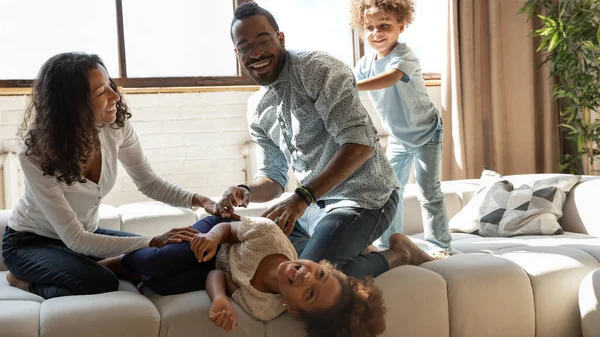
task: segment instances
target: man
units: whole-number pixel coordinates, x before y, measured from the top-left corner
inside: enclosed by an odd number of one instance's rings
[[[266,202],[280,196],[286,183],[289,164],[301,185],[291,197],[273,206],[263,214],[279,225],[290,238],[301,258],[316,261],[327,259],[347,274],[355,277],[376,276],[388,270],[402,255],[398,250],[361,253],[387,229],[396,212],[399,199],[398,190],[399,184],[378,143],[377,133],[367,112],[361,104],[352,70],[340,61],[322,52],[299,52],[286,50],[284,37],[271,13],[252,2],[240,5],[235,12],[231,27],[231,37],[242,68],[255,82],[261,85],[261,89],[249,99],[248,114],[251,135],[258,145],[258,173],[253,183],[228,188],[215,208],[224,217],[234,216],[234,206],[247,206],[249,202]]]

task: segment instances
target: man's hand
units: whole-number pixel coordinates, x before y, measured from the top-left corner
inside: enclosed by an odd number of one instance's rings
[[[251,196],[249,191],[243,187],[231,186],[223,193],[222,199],[217,202],[215,206],[215,215],[219,215],[224,218],[232,218],[236,220],[241,219],[238,215],[234,213],[234,207],[247,207],[250,201]]]
[[[209,232],[205,234],[201,233],[196,234],[191,241],[190,247],[199,262],[204,262],[208,261],[212,259],[216,253],[218,246],[220,242],[214,235]]]
[[[233,306],[229,300],[226,296],[219,296],[214,299],[209,312],[209,317],[212,322],[226,331],[230,331],[234,329],[237,325],[237,318],[235,310]]]
[[[274,221],[282,230],[287,236],[291,233],[295,225],[295,223],[304,213],[308,206],[305,200],[303,199],[295,193],[287,199],[271,207],[261,215]]]
[[[191,226],[187,227],[179,228],[174,228],[163,234],[155,237],[149,242],[149,247],[161,247],[167,244],[172,243],[179,243],[183,241],[187,241],[190,242],[199,231],[198,231]]]

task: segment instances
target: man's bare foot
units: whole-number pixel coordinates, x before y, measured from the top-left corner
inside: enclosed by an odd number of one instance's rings
[[[391,269],[403,265],[417,265],[434,260],[434,258],[429,255],[415,244],[405,235],[399,233],[391,234],[389,241],[390,249],[382,252],[387,259]]]
[[[104,266],[115,273],[119,279],[121,279],[133,282],[138,283],[143,281],[143,275],[135,273],[131,273],[124,268],[122,262],[122,256],[117,256],[119,257],[107,258],[102,260],[98,262],[100,264]]]
[[[22,280],[18,278],[10,272],[7,272],[6,277],[8,283],[12,286],[23,290],[29,292],[29,283]]]

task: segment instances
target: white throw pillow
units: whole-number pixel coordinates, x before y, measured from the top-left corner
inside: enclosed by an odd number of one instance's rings
[[[501,175],[492,170],[484,169],[480,182],[480,189],[467,205],[450,220],[449,225],[451,231],[456,232],[475,233],[484,236],[546,235],[563,234],[563,231],[557,220],[562,216],[562,209],[568,192],[580,181],[581,177],[576,175],[559,175],[549,178],[535,181],[521,186],[517,189]]]

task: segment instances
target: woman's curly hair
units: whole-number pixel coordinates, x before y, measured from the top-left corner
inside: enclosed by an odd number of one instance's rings
[[[351,24],[354,27],[359,30],[360,35],[363,36],[364,26],[364,11],[372,7],[375,7],[382,11],[389,13],[395,16],[399,22],[404,23],[405,27],[410,25],[414,19],[415,7],[414,0],[351,0],[350,4]]]
[[[321,265],[328,269],[341,283],[341,292],[335,305],[325,310],[313,312],[300,311],[300,316],[305,323],[305,329],[309,337],[374,337],[384,332],[385,328],[385,320],[384,316],[386,311],[381,291],[373,285],[373,278],[359,279],[348,276],[336,269],[328,262],[322,260]]]
[[[34,155],[39,158],[44,175],[56,176],[57,180],[71,185],[77,182],[87,181],[81,174],[80,164],[86,165],[90,154],[100,146],[99,131],[95,121],[88,73],[99,65],[105,67],[99,56],[80,53],[63,53],[54,56],[44,63],[34,83],[30,104],[27,109],[19,133],[28,149],[24,153],[29,156]],[[116,104],[117,109],[116,120],[110,126],[116,129],[120,128],[131,115],[116,84],[110,78],[110,86],[121,98]]]

